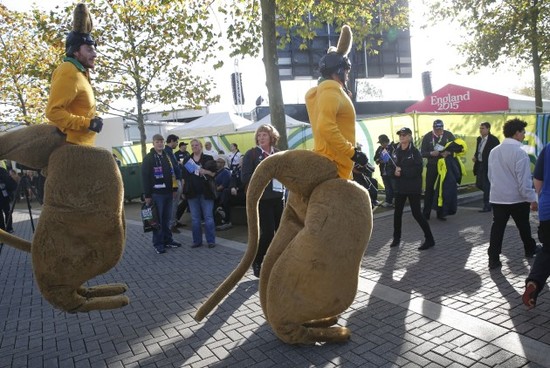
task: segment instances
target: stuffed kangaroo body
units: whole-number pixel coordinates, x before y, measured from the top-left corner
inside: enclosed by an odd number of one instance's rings
[[[15,160],[24,165],[42,170],[47,166],[47,179],[45,183],[43,210],[31,243],[0,230],[0,241],[31,254],[35,279],[44,298],[55,307],[68,312],[87,312],[92,310],[118,308],[129,304],[129,299],[122,295],[128,288],[123,284],[109,284],[86,288],[83,283],[109,270],[117,264],[123,253],[125,238],[125,224],[123,208],[123,187],[120,172],[110,152],[101,148],[64,144],[64,139],[54,126],[47,125],[37,125],[0,135],[0,158]]]
[[[310,151],[296,150],[277,153],[262,161],[252,176],[247,192],[248,238],[249,244],[246,252],[238,266],[196,313],[195,319],[200,321],[221,301],[244,275],[252,263],[258,247],[258,202],[267,184],[274,178],[282,182],[291,192],[278,230],[263,261],[259,283],[260,299],[265,317],[278,337],[286,343],[295,344],[311,344],[317,342],[341,342],[350,339],[350,329],[334,326],[339,315],[351,305],[356,295],[361,261],[370,238],[372,227],[372,215],[370,199],[367,191],[353,182],[338,178],[336,165],[328,159]]]

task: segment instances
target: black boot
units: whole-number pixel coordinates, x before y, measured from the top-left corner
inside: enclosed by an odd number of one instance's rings
[[[400,238],[395,238],[394,236],[392,243],[391,242],[390,247],[396,247],[400,245]]]
[[[425,250],[431,248],[431,247],[435,246],[435,242],[433,238],[427,238],[423,244],[417,249],[420,250]]]

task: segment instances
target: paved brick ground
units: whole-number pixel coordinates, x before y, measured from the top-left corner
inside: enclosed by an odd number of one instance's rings
[[[550,367],[550,294],[545,290],[536,309],[527,312],[520,301],[524,280],[533,262],[524,259],[520,239],[512,222],[506,233],[501,270],[488,272],[486,252],[492,215],[477,212],[480,203],[461,204],[458,214],[445,222],[432,219],[430,223],[436,238],[436,247],[420,253],[421,231],[408,212],[404,218],[404,244],[396,249],[390,249],[392,221],[391,210],[376,214],[372,238],[364,260],[357,299],[339,322],[353,329],[352,339],[346,344],[306,346],[289,346],[279,341],[265,322],[258,300],[257,280],[249,272],[236,288],[204,322],[196,323],[192,317],[200,304],[238,263],[245,247],[243,243],[219,238],[223,236],[241,241],[245,235],[244,227],[218,233],[220,246],[213,249],[189,249],[190,235],[187,230],[176,237],[187,245],[159,256],[153,252],[149,234],[143,234],[138,221],[129,216],[126,249],[123,259],[113,270],[90,281],[90,285],[112,282],[127,282],[131,305],[119,310],[72,315],[53,310],[42,298],[34,282],[30,256],[4,245],[0,254],[0,367],[360,367]],[[17,235],[30,239],[32,235],[28,213],[22,208],[15,213],[15,227]],[[536,219],[533,215],[533,233],[536,233]],[[130,215],[136,205],[128,205]]]

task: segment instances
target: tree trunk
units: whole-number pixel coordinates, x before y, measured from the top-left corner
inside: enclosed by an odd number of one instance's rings
[[[144,123],[143,106],[143,102],[141,97],[141,93],[138,93],[136,97],[137,109],[137,121],[138,129],[140,133],[140,138],[142,158],[143,161],[143,159],[147,153],[146,142],[146,136]]]
[[[288,149],[288,144],[286,132],[286,126],[284,106],[278,68],[276,28],[275,24],[276,4],[276,0],[261,0],[262,22],[263,46],[263,60],[266,73],[266,83],[268,91],[269,105],[272,125],[280,132],[280,139],[277,147],[283,150]]]
[[[536,113],[541,113],[543,110],[542,91],[541,72],[541,60],[539,51],[538,28],[539,11],[537,5],[538,1],[534,0],[534,4],[531,8],[531,17],[530,21],[531,35],[531,50],[532,64],[534,76],[535,107]]]

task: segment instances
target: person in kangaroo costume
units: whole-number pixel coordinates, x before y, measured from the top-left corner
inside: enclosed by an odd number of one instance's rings
[[[43,208],[32,243],[0,230],[0,241],[23,251],[31,253],[34,276],[43,297],[56,308],[72,313],[118,308],[129,304],[128,296],[120,295],[127,290],[127,286],[119,283],[85,287],[83,283],[109,270],[117,264],[123,254],[125,238],[125,224],[123,208],[123,187],[120,172],[111,153],[105,149],[93,147],[96,133],[101,130],[94,118],[85,118],[81,128],[73,124],[69,130],[46,124],[32,126],[0,135],[0,158],[12,160],[38,170],[46,177]],[[72,46],[96,44],[89,34],[91,30],[91,19],[85,4],[78,4],[74,13],[74,29],[67,37],[67,51]],[[73,136],[88,135],[91,130],[93,136],[85,141],[69,140]],[[60,132],[61,128],[67,135]]]
[[[350,330],[345,327],[336,327],[339,315],[351,305],[356,295],[361,261],[370,238],[372,227],[372,212],[368,192],[356,183],[338,177],[338,169],[334,162],[314,152],[302,150],[295,150],[276,153],[263,160],[254,173],[248,187],[246,204],[248,220],[248,247],[238,266],[197,311],[195,320],[200,321],[226,296],[251,266],[258,248],[258,202],[267,184],[273,179],[279,180],[291,191],[282,217],[280,226],[269,248],[264,260],[259,281],[260,302],[265,316],[278,338],[288,344],[312,344],[318,342],[342,342],[350,339]]]

